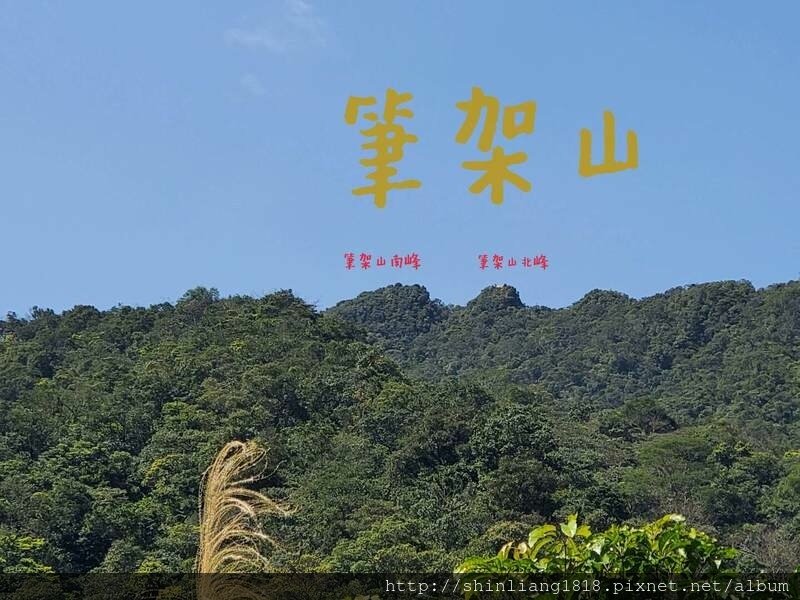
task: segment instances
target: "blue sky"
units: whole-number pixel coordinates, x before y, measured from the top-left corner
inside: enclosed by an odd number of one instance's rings
[[[567,306],[593,288],[614,289],[639,298],[685,283],[746,278],[758,286],[797,278],[800,271],[800,157],[798,3],[747,3],[641,2],[587,3],[411,1],[390,4],[351,0],[281,0],[225,2],[40,2],[0,1],[0,188],[3,270],[0,311],[24,315],[32,305],[62,310],[79,303],[108,308],[118,303],[140,305],[174,300],[194,285],[216,286],[222,294],[260,295],[286,287],[320,307],[393,282],[420,283],[447,303],[464,303],[490,283],[516,285],[525,303]],[[505,104],[537,101],[535,133],[501,144],[509,151],[526,151],[529,160],[517,169],[534,187],[528,194],[509,188],[500,207],[466,191],[476,175],[461,168],[461,161],[484,158],[475,146],[454,143],[463,115],[455,106],[476,84]],[[383,211],[350,191],[366,183],[359,131],[343,122],[349,95],[383,95],[388,87],[414,94],[407,129],[419,137],[398,166],[400,177],[421,179],[421,189],[392,192]],[[579,129],[589,126],[598,138],[604,108],[615,112],[620,140],[628,127],[639,134],[639,169],[584,179],[577,174]],[[344,270],[344,252],[419,253],[423,268]],[[483,252],[515,256],[547,254],[550,269],[478,270],[477,256]]]

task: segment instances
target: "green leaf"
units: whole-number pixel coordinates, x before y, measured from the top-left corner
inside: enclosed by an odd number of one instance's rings
[[[572,514],[568,516],[566,523],[560,524],[560,528],[563,534],[569,538],[572,538],[576,535],[578,527],[577,522],[577,514]]]
[[[541,539],[543,538],[552,536],[556,531],[556,527],[550,524],[546,524],[535,528],[530,532],[528,539],[528,545],[532,547]]]

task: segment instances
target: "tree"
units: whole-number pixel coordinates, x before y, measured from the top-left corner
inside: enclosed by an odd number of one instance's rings
[[[45,543],[43,539],[17,535],[0,532],[0,573],[50,573],[54,572],[53,568],[39,562],[38,556]]]

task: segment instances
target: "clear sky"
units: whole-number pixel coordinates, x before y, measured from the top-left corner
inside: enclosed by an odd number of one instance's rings
[[[118,303],[140,305],[175,300],[194,285],[217,287],[221,293],[259,295],[285,287],[320,307],[393,282],[421,283],[446,303],[464,303],[490,283],[514,284],[526,304],[568,306],[593,288],[614,289],[639,298],[687,283],[746,278],[758,286],[797,278],[800,271],[800,117],[800,4],[793,2],[517,2],[316,0],[80,2],[0,1],[0,201],[2,205],[0,312],[24,314],[34,305],[62,310],[79,303],[108,308]],[[476,174],[462,169],[461,161],[485,159],[475,146],[454,143],[464,114],[455,107],[477,85],[506,105],[534,99],[538,106],[534,133],[499,145],[529,154],[517,171],[533,183],[529,194],[508,187],[502,206],[467,191]],[[421,179],[421,189],[392,192],[383,211],[350,190],[366,184],[361,135],[342,118],[349,95],[382,97],[388,87],[414,94],[407,130],[420,137],[397,166],[401,177]],[[577,174],[579,129],[589,127],[599,138],[604,108],[615,111],[620,143],[628,127],[638,132],[640,168],[586,179]],[[423,268],[344,270],[344,252],[384,255],[419,253]],[[550,269],[479,270],[477,256],[483,252],[515,256],[548,255]]]

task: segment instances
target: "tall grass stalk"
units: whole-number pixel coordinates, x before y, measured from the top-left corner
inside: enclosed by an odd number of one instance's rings
[[[276,542],[264,532],[259,522],[262,516],[270,514],[285,516],[291,514],[287,508],[262,493],[251,489],[251,485],[264,477],[267,452],[255,442],[231,441],[223,447],[203,476],[199,495],[200,507],[199,547],[194,570],[198,573],[198,599],[221,598],[259,598],[257,591],[248,592],[245,578],[229,576],[235,574],[269,571],[269,561],[261,551],[265,545],[277,546]]]

